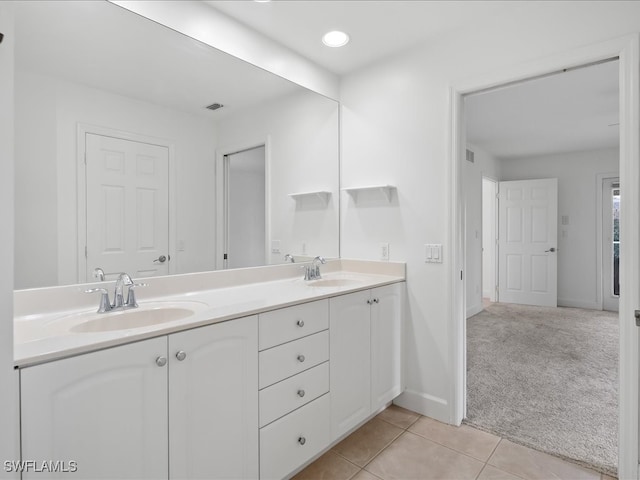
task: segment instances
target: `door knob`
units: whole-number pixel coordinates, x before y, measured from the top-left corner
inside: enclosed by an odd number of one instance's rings
[[[550,252],[552,253],[556,251],[556,248],[555,247],[551,247],[551,248],[545,251],[545,253]]]
[[[167,256],[163,255],[161,255],[156,259],[152,261],[155,263],[163,263],[167,260]]]

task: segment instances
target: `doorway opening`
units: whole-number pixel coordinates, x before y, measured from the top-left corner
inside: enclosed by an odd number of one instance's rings
[[[597,209],[598,179],[604,172],[619,171],[618,60],[612,60],[464,97],[467,148],[474,152],[475,163],[462,161],[466,232],[465,256],[467,312],[474,313],[473,304],[485,310],[469,318],[466,325],[467,398],[466,422],[518,443],[579,462],[609,474],[617,472],[618,357],[619,329],[617,315],[602,312],[602,297],[598,292],[597,219],[607,211],[610,218],[601,217],[609,240],[602,236],[603,254],[611,271],[603,292],[614,291],[615,252],[619,252],[619,244],[614,243],[613,218],[619,214],[619,186],[602,191],[603,209]],[[491,258],[492,212],[497,197],[498,253]],[[497,269],[497,303],[486,306],[493,290],[484,283]],[[496,188],[486,181],[487,176],[497,180],[498,196],[487,193]],[[604,370],[608,371],[601,384],[593,380]],[[477,224],[482,230],[482,242],[477,241]],[[480,274],[471,269],[480,258]],[[586,377],[594,381],[588,386],[581,384]],[[482,298],[478,293],[478,284],[482,284]]]
[[[265,144],[228,154],[223,156],[224,194],[224,238],[223,268],[228,269],[263,265],[267,263],[267,244],[266,175]]]

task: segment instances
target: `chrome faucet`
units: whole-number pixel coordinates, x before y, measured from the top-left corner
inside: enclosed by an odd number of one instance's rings
[[[123,290],[125,286],[130,287],[134,284],[130,276],[126,273],[120,273],[116,281],[114,295],[114,299],[113,308],[119,308],[125,306]]]
[[[134,283],[129,275],[123,272],[119,274],[115,284],[114,298],[113,303],[110,302],[108,292],[105,288],[96,288],[85,290],[85,293],[92,293],[97,292],[101,293],[101,298],[98,313],[103,313],[108,312],[114,309],[123,309],[134,308],[138,306],[136,301],[134,289],[138,287],[143,287],[147,285],[143,283]],[[124,287],[128,287],[127,297],[125,302],[124,295]]]
[[[305,275],[304,280],[313,280],[322,279],[319,264],[325,264],[326,262],[325,258],[321,256],[317,256],[311,261],[310,265],[304,267],[305,269]]]

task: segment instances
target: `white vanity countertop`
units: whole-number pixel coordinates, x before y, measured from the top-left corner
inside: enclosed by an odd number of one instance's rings
[[[16,316],[14,320],[14,366],[23,367],[56,359],[171,333],[311,301],[394,283],[405,281],[405,265],[398,263],[335,260],[322,267],[324,281],[336,281],[337,285],[312,286],[301,278],[298,264],[285,266],[263,267],[241,270],[145,279],[151,288],[138,290],[138,308],[124,311],[95,314],[100,296],[92,294],[90,307],[83,290],[96,284],[16,292]],[[97,332],[75,332],[71,330],[89,319],[103,322],[122,314],[173,308],[194,311],[186,318],[141,327]],[[77,300],[81,304],[68,301],[72,308],[55,308],[57,299]],[[253,283],[241,283],[248,273],[260,280]],[[108,286],[111,295],[113,290],[111,281]],[[224,286],[226,275],[229,286]],[[42,303],[52,308],[43,308]],[[171,289],[177,293],[168,293]]]

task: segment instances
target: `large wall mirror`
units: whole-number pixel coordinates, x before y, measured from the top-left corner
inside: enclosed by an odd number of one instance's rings
[[[15,2],[15,209],[15,289],[93,282],[121,271],[140,277],[282,263],[287,253],[296,257],[339,256],[338,103],[105,1]]]

